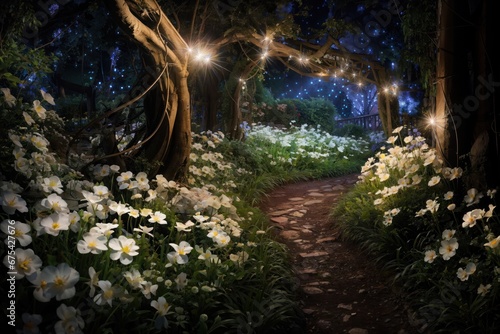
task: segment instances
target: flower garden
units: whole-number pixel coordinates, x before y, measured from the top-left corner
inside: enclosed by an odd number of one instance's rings
[[[333,136],[317,127],[304,126],[281,129],[263,125],[247,127],[244,141],[230,141],[220,132],[193,133],[188,180],[184,184],[165,179],[162,175],[150,176],[147,170],[135,172],[120,169],[117,165],[89,164],[90,158],[76,151],[66,160],[57,151],[58,134],[65,122],[51,109],[56,103],[49,93],[41,91],[38,99],[28,103],[14,97],[4,88],[0,97],[2,119],[10,119],[8,137],[1,142],[3,155],[0,194],[2,210],[0,227],[4,244],[0,252],[5,267],[1,296],[14,296],[1,302],[5,311],[14,303],[17,329],[20,333],[133,333],[137,332],[200,333],[301,333],[303,324],[296,291],[296,280],[289,264],[286,247],[273,239],[267,217],[255,207],[266,192],[283,182],[360,172],[360,181],[332,212],[332,217],[342,225],[343,237],[356,241],[396,275],[396,282],[403,287],[414,310],[418,325],[423,329],[448,332],[459,331],[489,333],[499,329],[500,230],[495,201],[496,188],[483,191],[464,187],[467,171],[445,166],[434,149],[417,130],[398,127],[380,150],[370,152],[371,140]]]
[[[48,332],[62,333],[161,332],[181,333],[274,332],[285,330],[300,332],[300,314],[296,301],[294,276],[288,264],[285,247],[271,238],[266,218],[254,205],[260,196],[277,184],[290,180],[358,170],[366,153],[366,141],[331,136],[316,128],[303,127],[285,131],[258,125],[248,132],[245,143],[226,140],[221,132],[194,134],[188,184],[179,184],[160,175],[149,178],[147,173],[121,170],[117,165],[95,164],[82,171],[76,171],[88,161],[84,154],[73,154],[65,163],[53,150],[50,140],[65,123],[50,109],[55,103],[51,95],[42,91],[39,99],[29,104],[18,100],[6,89],[2,89],[2,117],[18,124],[10,130],[2,148],[8,155],[4,162],[1,189],[2,221],[0,226],[5,243],[1,253],[7,276],[16,280],[12,283],[18,330],[23,333]]]

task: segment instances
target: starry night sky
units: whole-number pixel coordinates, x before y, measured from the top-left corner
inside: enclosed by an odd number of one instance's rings
[[[347,48],[349,52],[371,55],[385,66],[397,71],[397,65],[394,59],[398,58],[402,46],[401,25],[398,15],[389,15],[389,7],[382,2],[377,7],[367,8],[360,4],[350,2],[347,9],[337,10],[333,7],[329,7],[329,0],[303,1],[308,8],[310,15],[302,18],[298,21],[305,36],[315,38],[314,31],[322,28],[322,24],[329,18],[340,15],[348,20],[356,21],[360,27],[359,33],[349,35],[341,40],[342,45]],[[275,64],[267,68],[265,75],[265,84],[277,99],[298,98],[296,99],[317,97],[327,99],[334,103],[340,116],[345,117],[358,116],[367,112],[378,112],[372,105],[376,106],[376,97],[366,106],[366,101],[373,92],[374,86],[359,87],[353,83],[341,78],[324,80],[318,78],[304,77],[280,65]],[[401,93],[400,98],[400,103],[403,110],[411,113],[416,111],[417,103],[409,94]],[[322,41],[316,38],[310,41],[321,45]]]

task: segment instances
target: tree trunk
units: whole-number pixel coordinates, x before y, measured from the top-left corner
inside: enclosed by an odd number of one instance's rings
[[[495,51],[494,26],[494,14],[498,7],[498,2],[460,0],[462,1],[440,1],[438,16],[439,24],[437,74],[436,111],[437,125],[435,129],[437,148],[444,159],[450,166],[461,166],[467,169],[465,186],[483,189],[499,186],[498,167],[500,167],[498,145],[498,114],[495,103],[500,89],[498,67],[494,68],[492,62],[499,53]]]
[[[387,136],[391,136],[393,129],[399,126],[399,101],[397,95],[397,87],[392,86],[392,85],[387,78],[385,71],[380,71],[377,86],[378,99],[377,100],[378,110],[384,132]]]
[[[120,26],[141,48],[143,52],[143,58],[148,73],[144,81],[146,85],[145,90],[156,81],[153,87],[148,91],[144,102],[146,117],[146,124],[147,130],[139,151],[144,153],[144,157],[150,164],[150,175],[161,173],[168,179],[182,180],[186,175],[191,142],[191,130],[189,92],[187,81],[188,74],[187,67],[188,60],[186,51],[187,45],[158,5],[155,0],[105,0],[111,12],[117,19]]]
[[[202,130],[206,130],[215,131],[217,124],[217,113],[218,111],[220,94],[219,93],[218,86],[220,78],[212,76],[206,78],[210,81],[200,81],[199,85],[201,89],[205,104],[205,105],[202,123]]]
[[[233,77],[233,80],[238,80],[235,88],[233,93],[231,107],[231,117],[229,130],[228,135],[230,138],[239,140],[242,139],[243,134],[242,129],[240,126],[242,122],[242,115],[240,105],[241,92],[243,88],[245,81],[249,76],[249,75],[256,66],[256,62],[249,62],[245,67],[238,79]]]

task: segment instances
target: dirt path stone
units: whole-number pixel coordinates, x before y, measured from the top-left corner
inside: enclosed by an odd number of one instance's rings
[[[288,246],[292,258],[293,268],[297,275],[300,285],[302,307],[307,323],[307,334],[333,334],[338,333],[361,334],[405,334],[418,333],[409,320],[407,310],[391,281],[357,245],[341,240],[339,230],[330,218],[331,209],[345,193],[354,185],[358,178],[357,174],[334,178],[290,184],[276,189],[271,193],[261,207],[269,216],[276,229],[276,238]]]

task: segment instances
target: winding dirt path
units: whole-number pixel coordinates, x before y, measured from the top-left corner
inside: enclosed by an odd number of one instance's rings
[[[276,227],[276,237],[288,247],[291,254],[294,269],[300,283],[301,306],[306,318],[308,334],[333,334],[338,333],[361,334],[396,334],[419,333],[412,325],[400,295],[393,286],[389,277],[383,274],[380,268],[355,245],[340,239],[338,229],[330,217],[331,209],[339,199],[358,179],[358,175],[354,174],[335,178],[289,184],[274,190],[262,204],[261,208],[266,212]]]

